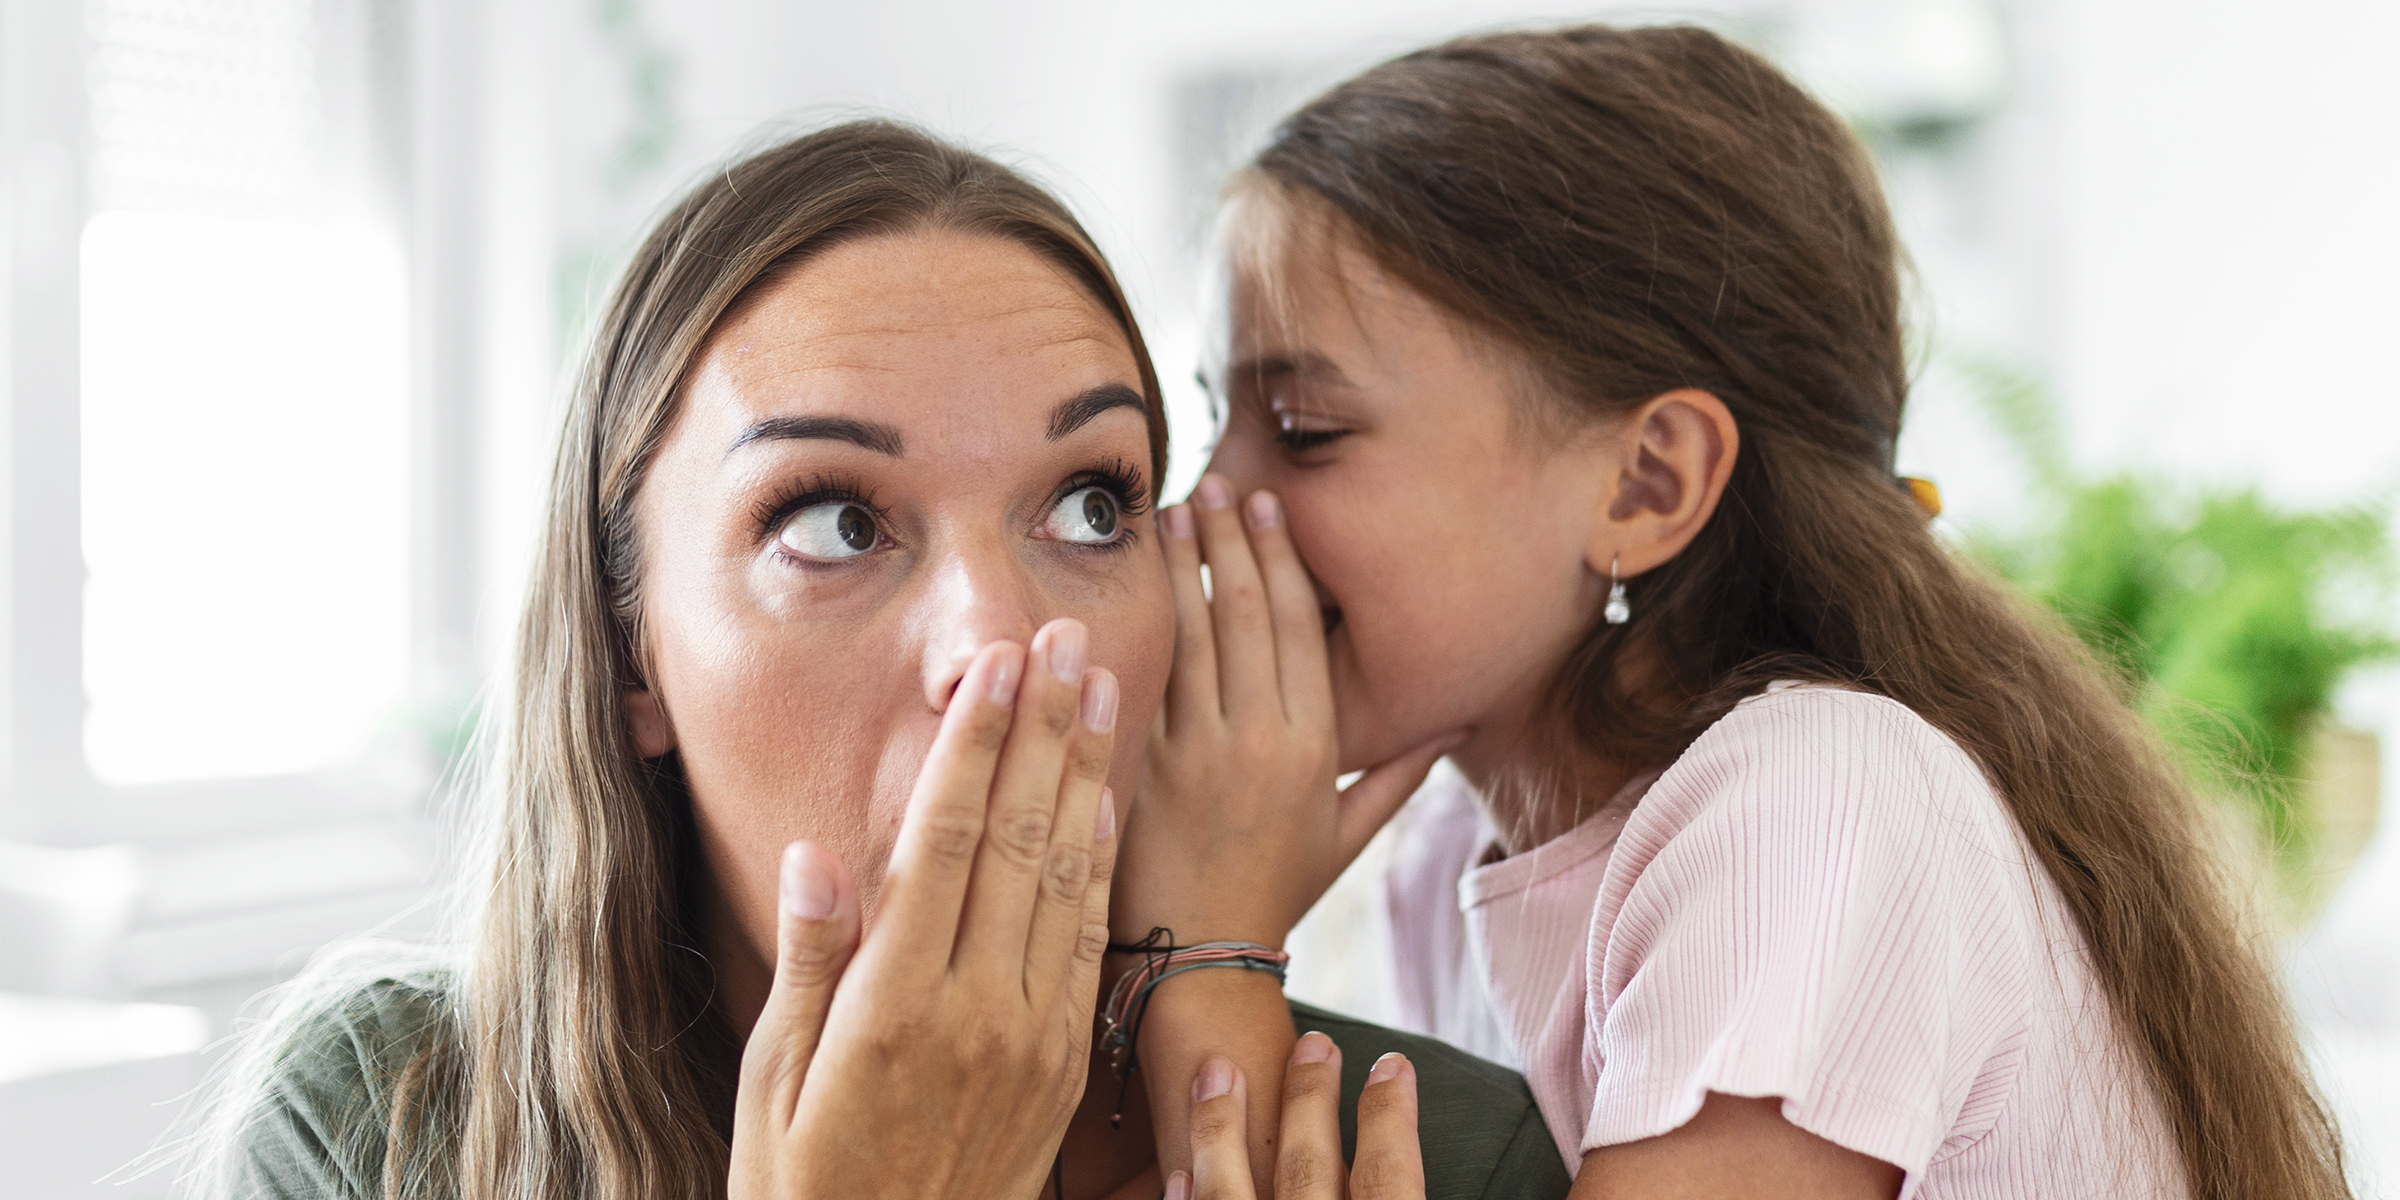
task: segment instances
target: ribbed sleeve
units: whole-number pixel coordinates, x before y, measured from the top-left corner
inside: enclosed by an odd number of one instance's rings
[[[1979,1076],[1995,1094],[2009,1091],[2008,1064],[2027,1035],[2031,983],[2015,966],[2034,956],[2006,893],[2026,886],[2012,834],[1971,761],[1906,708],[1870,696],[1829,703],[1826,692],[1792,691],[1753,701],[1739,724],[1711,732],[1642,801],[1617,842],[1591,927],[1588,1047],[1598,1084],[1582,1144],[1586,1149],[1658,1135],[1688,1122],[1708,1092],[1784,1098],[1785,1118],[1818,1135],[1921,1175],[1945,1141],[1982,1132],[1961,1120]]]
[[[1470,958],[1571,1170],[1593,1149],[1665,1134],[1691,1120],[1708,1093],[1781,1098],[1785,1119],[1819,1136],[1904,1169],[1903,1199],[2183,1196],[2180,1170],[2148,1087],[2131,1071],[2075,930],[1975,761],[1920,716],[1887,698],[1837,689],[1781,685],[1736,707],[1655,780],[1637,779],[1595,816],[1552,843],[1463,873],[1457,885]]]

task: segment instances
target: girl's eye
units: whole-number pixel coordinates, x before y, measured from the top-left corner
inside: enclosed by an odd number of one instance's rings
[[[1298,454],[1333,442],[1347,435],[1349,430],[1338,428],[1307,428],[1291,413],[1277,412],[1275,440],[1288,453]]]
[[[1108,543],[1116,539],[1122,526],[1122,513],[1118,499],[1106,488],[1094,486],[1079,489],[1062,498],[1051,511],[1044,523],[1043,532],[1048,536],[1063,541],[1088,544]]]
[[[1300,453],[1328,444],[1348,434],[1348,430],[1315,430],[1291,428],[1279,429],[1275,439],[1287,452]]]
[[[820,559],[840,559],[857,556],[873,549],[878,542],[878,532],[873,512],[856,502],[827,502],[807,506],[791,516],[783,525],[778,536],[782,544],[797,554]]]

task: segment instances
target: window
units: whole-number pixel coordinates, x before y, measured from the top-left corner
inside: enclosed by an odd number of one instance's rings
[[[89,216],[80,243],[80,522],[85,764],[102,785],[152,784],[310,772],[353,758],[405,699],[410,665],[409,324],[406,259],[378,190],[366,106],[341,103],[341,29],[308,0],[88,0]]]

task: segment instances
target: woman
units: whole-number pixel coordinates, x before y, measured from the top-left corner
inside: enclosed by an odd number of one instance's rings
[[[1361,1104],[1362,1155],[1386,1181],[1412,1178],[1416,1105],[1438,1138],[1425,1195],[1555,1194],[1564,1187],[1521,1081],[1433,1045],[1282,1005],[1218,1038],[1211,989],[1270,976],[1271,947],[1228,950],[1234,970],[1196,970],[1149,990],[1130,1096],[1090,1043],[1102,979],[1159,965],[1155,952],[1105,957],[1114,853],[1141,750],[1114,730],[1149,728],[1171,659],[1171,601],[1150,515],[1166,437],[1157,385],[1123,296],[1089,238],[1056,200],[998,164],[890,123],[861,122],[794,138],[715,171],[667,214],[630,263],[600,325],[564,431],[518,645],[468,943],[461,957],[343,992],[273,1033],[228,1145],[243,1195],[523,1198],[856,1195],[1156,1195],[1198,1131],[1210,1162],[1307,1174],[1290,1195],[1339,1195],[1337,1104]],[[1250,1077],[1275,1096],[1289,1047],[1291,1110],[1242,1114]],[[1178,910],[1164,877],[1145,899],[1118,908]]]
[[[1892,473],[1907,385],[1897,244],[1869,159],[1843,124],[1759,57],[1698,29],[1586,27],[1458,39],[1379,65],[1301,107],[1236,181],[1226,227],[1227,334],[1213,379],[1226,419],[1210,478],[1162,521],[1185,620],[1175,688],[1210,680],[1226,709],[1264,713],[1235,740],[1297,748],[1226,771],[1220,749],[1176,726],[1159,745],[1145,820],[1245,830],[1239,841],[1191,840],[1186,860],[1274,922],[1356,852],[1357,833],[1325,820],[1334,774],[1443,738],[1469,793],[1437,795],[1389,890],[1404,1007],[1420,1027],[1464,1034],[1480,1013],[1523,1062],[1580,1196],[2345,1197],[2339,1140],[2307,1074],[2272,974],[2245,940],[2212,874],[2191,794],[2114,679],[2069,636],[1960,558],[1929,527],[1925,489]],[[1213,661],[1271,640],[1290,670],[1331,674],[1335,706],[1276,709],[1278,687],[1211,670]],[[1230,579],[1264,592],[1273,622],[1224,621],[1199,584],[1204,559],[1222,596]]]

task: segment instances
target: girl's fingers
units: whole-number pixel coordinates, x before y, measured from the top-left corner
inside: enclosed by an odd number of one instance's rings
[[[1342,1059],[1339,1048],[1324,1033],[1310,1032],[1296,1042],[1286,1068],[1275,1184],[1277,1200],[1345,1200],[1346,1169],[1342,1153],[1339,1116]]]
[[[1181,733],[1196,716],[1204,716],[1212,723],[1221,718],[1215,638],[1208,602],[1201,580],[1201,551],[1191,504],[1170,507],[1160,515],[1161,539],[1168,568],[1176,620],[1175,656],[1164,708],[1170,727]]]
[[[1255,1200],[1247,1148],[1246,1086],[1241,1071],[1225,1058],[1211,1055],[1196,1072],[1192,1086],[1193,1104],[1190,1118],[1193,1158],[1190,1196],[1195,1200]]]
[[[1108,747],[1109,735],[1083,732],[1089,633],[1079,621],[1061,618],[1044,626],[1032,640],[1013,722],[989,790],[988,808],[951,962],[996,983],[1003,980],[1021,992],[1033,914],[1049,863],[1054,834],[1066,834],[1060,815],[1068,771],[1089,775],[1096,753],[1100,763],[1090,785],[1094,794],[1105,775]],[[1106,716],[1114,729],[1114,677],[1107,677]],[[1085,808],[1085,825],[1070,835],[1079,843],[1090,832],[1090,808]]]
[[[1240,516],[1232,505],[1232,492],[1222,477],[1207,475],[1195,489],[1193,502],[1202,552],[1209,568],[1211,613],[1215,639],[1220,706],[1228,718],[1236,718],[1249,705],[1272,704],[1276,716],[1281,717],[1281,695],[1275,656],[1274,627],[1263,582]]]
[[[918,978],[939,973],[952,957],[1001,753],[1007,742],[1026,666],[1026,650],[1012,643],[996,642],[980,650],[953,693],[940,730],[917,781],[887,868],[878,925],[893,932],[877,939],[895,957],[916,965]]]
[[[838,984],[859,940],[860,914],[854,878],[837,855],[808,841],[788,844],[780,868],[778,956],[770,993],[742,1057],[739,1096],[744,1106],[769,1106],[752,1116],[767,1116],[779,1129],[794,1110]]]
[[[1327,660],[1324,616],[1312,579],[1290,539],[1279,498],[1269,491],[1254,492],[1242,505],[1250,543],[1266,591],[1285,717],[1295,723],[1330,727],[1334,715]]]
[[[1067,752],[1063,778],[1056,784],[1057,804],[1053,832],[1041,871],[1028,934],[1021,948],[1022,985],[1029,1000],[1045,1008],[1069,975],[1087,922],[1089,889],[1095,873],[1096,842],[1103,831],[1102,809],[1113,802],[1105,785],[1111,764],[1119,685],[1110,671],[1090,669],[1083,680],[1076,735]],[[1113,810],[1104,830],[1113,835]]]
[[[1339,865],[1346,867],[1419,787],[1441,756],[1465,741],[1466,731],[1450,731],[1370,769],[1340,793],[1336,843]]]
[[[1416,1081],[1412,1064],[1402,1054],[1386,1054],[1372,1068],[1357,1107],[1358,1142],[1350,1180],[1350,1200],[1423,1200],[1425,1189],[1421,1152],[1418,1140]]]

